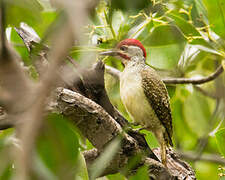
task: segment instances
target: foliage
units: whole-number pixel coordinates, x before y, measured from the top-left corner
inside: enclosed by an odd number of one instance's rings
[[[135,38],[140,40],[147,49],[147,63],[156,69],[162,77],[197,77],[206,76],[215,71],[216,66],[222,63],[225,56],[225,3],[221,0],[188,0],[184,1],[178,0],[171,1],[167,0],[142,0],[137,3],[127,0],[112,1],[108,0],[100,0],[95,12],[91,14],[89,27],[85,27],[88,33],[88,41],[86,47],[75,46],[69,53],[79,61],[83,52],[95,52],[114,47],[116,43],[125,38]],[[203,89],[218,96],[218,100],[203,94],[192,85],[180,85],[167,87],[172,91],[170,100],[172,109],[174,131],[173,140],[177,150],[184,151],[191,151],[197,154],[220,154],[225,156],[225,132],[224,128],[225,106],[225,78],[224,74],[216,80],[202,85]],[[82,179],[88,179],[86,166],[80,151],[88,149],[82,146],[83,140],[76,129],[61,115],[51,114],[45,121],[43,130],[37,142],[34,160],[36,169],[34,177],[56,180],[66,171],[69,177],[73,176]],[[28,0],[8,0],[6,4],[8,34],[8,38],[27,66],[33,68],[32,61],[26,48],[13,28],[23,22],[34,28],[41,38],[44,38],[52,24],[57,18],[59,12],[51,7],[48,1]],[[17,143],[12,140],[14,136],[13,129],[0,131],[0,179],[11,179],[13,172],[13,160],[7,158],[7,152],[10,145]],[[198,179],[219,179],[219,165],[207,162],[196,161],[191,163],[195,169]],[[111,102],[129,119],[120,99],[118,81],[106,74],[106,86]],[[120,62],[112,58],[105,59],[106,64],[121,70],[124,68]],[[143,131],[146,135],[146,139],[150,147],[158,146],[157,142],[150,132]],[[131,179],[146,179],[147,170],[144,166]],[[107,179],[124,179],[123,174],[108,175]],[[203,139],[207,139],[208,143],[203,147],[201,144]],[[88,147],[92,147],[89,142]]]

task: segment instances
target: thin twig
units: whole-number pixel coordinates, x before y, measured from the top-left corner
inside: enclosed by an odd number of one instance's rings
[[[109,17],[108,17],[106,12],[104,9],[104,13],[106,21],[107,22],[109,26],[114,39],[116,39],[116,34],[114,30],[112,25],[112,21],[110,21]]]
[[[166,84],[202,84],[213,80],[219,76],[224,70],[221,64],[216,70],[215,72],[208,76],[201,78],[162,78],[162,81]],[[120,75],[121,72],[118,70],[112,67],[108,66],[106,66],[106,72],[110,74],[116,78],[119,79]]]
[[[216,70],[215,72],[210,75],[206,77],[200,78],[164,78],[162,79],[165,84],[202,84],[213,80],[219,76],[224,70],[221,64]]]

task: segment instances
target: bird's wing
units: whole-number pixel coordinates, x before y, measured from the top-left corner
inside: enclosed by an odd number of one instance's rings
[[[168,136],[167,140],[170,145],[173,146],[171,138],[172,136],[173,131],[172,126],[172,119],[170,106],[168,93],[166,88],[164,84],[161,80],[158,74],[153,69],[146,65],[146,66],[142,72],[141,71],[143,89],[146,96],[152,108],[160,121],[165,128]]]

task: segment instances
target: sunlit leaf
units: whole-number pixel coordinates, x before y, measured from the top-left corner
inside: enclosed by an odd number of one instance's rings
[[[179,29],[174,26],[168,25],[160,25],[156,27],[155,27],[151,34],[148,36],[143,40],[143,44],[145,45],[147,52],[147,62],[151,65],[158,68],[165,69],[169,69],[174,68],[177,64],[184,49],[185,44],[186,42],[184,37],[180,31],[179,30]]]
[[[159,146],[158,142],[156,138],[153,134],[152,132],[146,130],[142,130],[142,131],[145,135],[145,138],[147,142],[149,147],[151,148],[155,148]]]
[[[208,48],[214,49],[213,48],[209,43],[205,41],[197,29],[191,24],[184,19],[173,13],[169,13],[168,16],[169,17],[174,21],[175,25],[179,27],[179,28],[184,34],[188,40],[189,43],[192,44],[204,46]]]
[[[215,136],[216,136],[217,143],[219,150],[224,157],[225,157],[225,145],[224,147],[225,139],[225,128],[221,129],[220,130],[216,132]]]
[[[188,149],[194,147],[194,146],[196,142],[196,135],[192,131],[188,124],[183,111],[184,109],[184,102],[180,100],[184,97],[181,96],[178,97],[180,98],[175,100],[171,99],[171,105],[173,121],[173,128],[174,130],[173,137],[177,142],[174,142],[174,144],[178,142],[180,146],[184,149]],[[182,95],[185,97],[190,93],[186,92],[186,93],[183,91]],[[179,88],[176,93],[180,92],[181,89]],[[183,94],[187,94],[185,95]]]
[[[148,167],[146,166],[142,166],[144,167],[139,168],[137,172],[134,176],[130,177],[129,180],[141,180],[139,179],[144,180],[149,180]]]
[[[126,178],[122,175],[119,173],[115,174],[109,175],[106,177],[110,180],[116,180],[114,179],[119,180],[126,180]]]
[[[197,134],[198,136],[202,136],[206,134],[209,130],[208,124],[207,124],[210,118],[211,114],[210,105],[209,107],[209,102],[203,95],[196,91],[194,91],[190,97],[189,95],[184,104],[184,112],[186,121],[193,132]],[[198,111],[196,111],[192,110],[194,109]]]
[[[31,25],[34,21],[36,22],[40,20],[40,13],[42,9],[42,8],[38,1],[34,0],[7,0],[6,2],[5,0],[6,10],[6,16],[7,24],[14,26],[18,26],[20,22],[25,22],[29,24],[31,23]]]
[[[150,47],[146,46],[147,56],[147,63],[154,67],[161,69],[172,69],[176,67],[181,55],[185,45],[184,43],[182,44],[171,44],[163,46],[158,46]]]
[[[143,40],[143,44],[147,46],[160,46],[174,44],[178,43],[183,43],[185,40],[185,38],[181,32],[176,26],[170,25],[158,25],[160,26],[156,26],[153,30],[152,33]]]
[[[207,9],[209,22],[212,29],[213,30],[219,35],[223,38],[225,39],[225,30],[224,32],[225,26],[225,2],[222,0],[203,0],[204,3]]]
[[[76,163],[77,168],[76,171],[76,175],[75,179],[77,180],[81,179],[79,180],[89,180],[88,172],[87,169],[85,160],[82,153],[79,153],[78,156],[77,165]]]

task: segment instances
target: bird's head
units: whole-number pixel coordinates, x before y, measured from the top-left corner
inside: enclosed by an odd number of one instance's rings
[[[100,55],[111,56],[115,57],[121,60],[124,65],[126,66],[129,62],[136,61],[143,61],[144,63],[146,56],[146,51],[144,47],[139,40],[133,39],[125,39],[118,43],[116,47],[113,49],[109,51],[107,51],[100,53]]]

